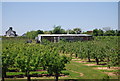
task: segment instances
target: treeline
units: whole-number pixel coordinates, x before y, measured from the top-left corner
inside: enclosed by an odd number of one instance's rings
[[[92,35],[95,36],[120,36],[120,31],[116,30],[110,30],[104,31],[100,29],[94,29]]]
[[[33,39],[39,34],[68,34],[66,33],[73,34],[80,34],[81,33],[81,29],[79,28],[75,28],[71,30],[72,29],[68,30],[65,30],[60,27],[62,26],[54,26],[54,29],[49,31],[38,30],[36,31],[30,31],[24,34],[23,36],[29,38],[33,38]]]
[[[38,34],[89,34],[95,36],[120,36],[120,31],[116,30],[110,30],[104,31],[101,29],[95,29],[91,31],[81,32],[83,31],[79,28],[75,28],[66,30],[61,28],[61,26],[54,26],[54,29],[49,31],[38,30],[36,31],[30,31],[28,32],[23,35],[25,37],[34,39]]]

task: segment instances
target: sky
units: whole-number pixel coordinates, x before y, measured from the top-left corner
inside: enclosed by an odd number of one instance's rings
[[[81,28],[83,32],[84,31],[88,31],[92,30],[96,28],[98,29],[102,29],[104,27],[111,27],[111,29],[118,29],[118,3],[116,2],[3,2],[2,5],[2,35],[4,35],[7,30],[12,26],[14,31],[16,31],[18,35],[21,35],[27,32],[27,31],[38,30],[45,30],[43,31],[53,30],[53,26],[56,25],[56,26],[60,25],[63,29],[68,30],[66,29]]]

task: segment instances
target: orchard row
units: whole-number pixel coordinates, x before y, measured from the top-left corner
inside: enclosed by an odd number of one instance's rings
[[[108,36],[110,37],[104,36],[100,37],[100,36],[98,37],[94,37],[94,40],[88,41],[67,42],[61,41],[58,43],[53,43],[46,41],[45,40],[42,44],[30,43],[26,43],[24,42],[28,39],[22,38],[3,38],[2,57],[2,68],[3,80],[5,76],[6,78],[6,73],[9,67],[13,67],[21,69],[19,70],[25,73],[29,81],[30,79],[30,75],[29,77],[30,71],[31,71],[35,70],[40,67],[43,67],[45,71],[46,69],[50,75],[55,75],[57,81],[58,79],[58,77],[63,69],[64,69],[66,62],[67,64],[74,55],[77,58],[84,59],[88,59],[89,62],[94,59],[96,62],[96,64],[99,64],[100,61],[107,62],[108,67],[113,66],[119,65],[119,50],[120,52],[118,41],[119,43],[119,39],[118,36]]]

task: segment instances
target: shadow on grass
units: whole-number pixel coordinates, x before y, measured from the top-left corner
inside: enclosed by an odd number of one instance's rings
[[[31,76],[29,77],[54,77],[54,75],[46,74],[42,74],[34,73],[29,75]],[[6,78],[22,78],[27,77],[25,75],[21,74],[19,75],[7,75]],[[59,77],[68,75],[70,74],[66,72],[64,73],[59,75]]]

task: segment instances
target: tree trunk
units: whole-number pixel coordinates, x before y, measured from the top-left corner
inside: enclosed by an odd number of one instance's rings
[[[3,68],[2,71],[2,81],[6,81],[4,79],[6,76],[6,68]]]
[[[6,70],[3,75],[5,78],[6,76]]]
[[[55,81],[58,81],[58,78],[59,74],[55,74]]]
[[[110,68],[110,60],[108,56],[108,63],[107,63],[109,70]]]
[[[46,68],[47,67],[43,66],[43,70],[46,70]]]
[[[29,71],[26,71],[26,73],[27,81],[31,81],[29,73]]]
[[[73,54],[70,54],[70,56],[71,58]]]
[[[88,62],[91,62],[90,57],[88,57]]]
[[[4,81],[4,76],[2,76],[2,81]]]
[[[96,60],[97,66],[99,63],[99,61],[97,57],[95,58]]]
[[[90,58],[89,49],[88,52],[88,62],[91,62]]]
[[[77,56],[79,55],[75,54],[75,58],[79,57]]]
[[[27,80],[27,81],[31,81],[30,76],[28,73]]]
[[[8,68],[3,68],[2,71],[2,76],[5,77],[6,77],[6,69]]]
[[[91,62],[89,53],[88,56],[88,62]]]
[[[3,68],[2,71],[2,81],[6,81],[3,79],[7,76],[6,73],[6,68]]]

